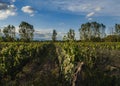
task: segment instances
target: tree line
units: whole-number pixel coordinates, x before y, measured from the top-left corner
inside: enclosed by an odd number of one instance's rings
[[[109,42],[120,42],[120,24],[115,24],[115,25],[112,29],[112,34],[107,34],[106,31],[106,27],[103,23],[93,22],[88,22],[86,23],[81,25],[80,30],[79,28],[79,32],[80,40],[78,41],[85,41],[92,42],[90,41],[95,42],[106,42],[104,41]],[[67,40],[67,41],[71,40],[75,41],[76,40],[75,37],[75,31],[72,29],[70,29],[68,33],[63,38],[63,40]],[[54,35],[54,32],[53,33]]]
[[[115,24],[114,28],[112,28],[112,34],[108,35],[106,33],[106,26],[104,24],[96,22],[88,22],[86,23],[81,25],[80,30],[79,28],[79,32],[80,40],[78,41],[87,41],[100,42],[102,41],[103,43],[103,41],[118,42],[120,41],[120,24]],[[21,41],[28,42],[33,41],[34,33],[35,30],[34,29],[33,25],[30,24],[24,21],[22,21],[19,26],[19,38],[16,37],[16,35],[15,26],[11,25],[9,25],[5,27],[4,28],[2,32],[0,29],[0,32],[4,34],[2,37],[2,34],[0,40],[3,41]],[[75,33],[74,29],[69,29],[69,32],[63,37],[63,41],[67,41],[71,40],[73,41],[77,40],[75,38]],[[51,39],[52,37],[52,41],[57,41],[57,32],[58,31],[54,30],[53,31]]]

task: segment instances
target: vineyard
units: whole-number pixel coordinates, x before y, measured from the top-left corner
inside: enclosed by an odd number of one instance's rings
[[[0,45],[0,86],[17,86],[15,85],[22,86],[120,86],[120,43],[118,42],[76,42],[71,41],[67,42],[33,42],[29,43],[17,42],[7,42],[9,43],[1,42]]]

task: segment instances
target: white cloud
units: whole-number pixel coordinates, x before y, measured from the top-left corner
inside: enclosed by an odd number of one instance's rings
[[[6,3],[0,2],[0,20],[3,20],[9,17],[10,16],[15,16],[16,14],[16,7],[14,5],[10,5]]]
[[[48,28],[46,29],[37,29],[36,28],[35,33],[52,33],[53,29],[52,28]]]
[[[88,18],[89,22],[90,21],[94,20],[92,18]]]
[[[34,14],[30,14],[31,17],[35,15]]]
[[[101,7],[97,7],[96,6],[95,11],[101,11],[103,9]]]
[[[94,15],[95,13],[96,12],[91,12],[87,14],[86,17],[90,17]]]
[[[37,40],[50,40],[51,38],[53,29],[36,29],[34,33],[34,39]]]
[[[58,10],[59,9],[61,11],[67,12],[71,12],[76,14],[85,15],[85,17],[88,13],[95,12],[96,15],[93,16],[120,16],[120,9],[119,11],[120,5],[119,6],[120,0],[47,0],[48,3],[46,4],[47,6],[46,8],[54,10]],[[116,10],[117,9],[119,10]]]
[[[51,40],[53,29],[52,28],[49,28],[45,29],[36,29],[34,33],[34,39],[41,40]],[[64,35],[67,34],[65,32],[61,32],[57,31],[57,40],[62,40]]]
[[[20,9],[25,13],[31,14],[30,15],[30,16],[34,16],[34,12],[35,12],[34,8],[33,8],[30,6],[25,6]]]
[[[12,0],[10,1],[15,2],[17,0]]]

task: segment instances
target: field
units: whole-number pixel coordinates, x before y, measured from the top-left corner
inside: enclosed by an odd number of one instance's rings
[[[24,86],[120,86],[120,43],[118,42],[33,42],[29,43],[19,42],[1,42],[0,45],[0,85],[3,86],[17,86],[15,85]]]

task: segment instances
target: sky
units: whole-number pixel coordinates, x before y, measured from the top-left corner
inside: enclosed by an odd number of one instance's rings
[[[57,31],[58,35],[57,34],[57,39],[62,39],[63,36],[68,32],[70,28],[75,30],[76,34],[76,39],[79,39],[79,33],[78,29],[80,28],[81,24],[88,22],[97,21],[98,23],[102,23],[106,25],[107,29],[106,32],[109,32],[109,28],[114,27],[115,23],[120,23],[120,0],[0,0],[0,27],[1,29],[7,25],[9,25],[10,24],[15,26],[16,27],[16,31],[17,33],[19,29],[18,27],[21,22],[21,21],[25,21],[33,25],[35,30],[35,34],[34,38],[40,40],[47,40],[51,39],[51,37],[53,29],[54,29]]]

